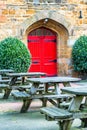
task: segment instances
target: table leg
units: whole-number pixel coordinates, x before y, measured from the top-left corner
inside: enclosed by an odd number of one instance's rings
[[[25,77],[21,77],[23,78],[21,79],[22,81],[23,86],[24,85],[25,79]]]
[[[72,100],[72,101],[69,107],[69,111],[79,111],[83,97],[84,96],[75,96]]]
[[[9,96],[12,90],[13,89],[5,89],[5,93],[3,97],[3,99],[8,99]]]
[[[47,103],[47,99],[43,98],[39,100],[43,101],[42,102],[42,107],[46,107]]]
[[[17,77],[12,77],[10,82],[10,86],[14,85],[17,80]]]
[[[45,91],[44,89],[45,93],[48,93],[48,89],[49,85],[47,82],[45,85]]]
[[[87,118],[83,119],[81,119],[82,123],[81,121],[81,127],[83,128],[87,127]]]
[[[87,128],[87,118],[85,118],[81,119],[82,123],[81,121],[81,127],[85,128],[86,126]],[[82,98],[84,99],[82,103],[83,107],[83,112],[85,107],[87,108],[87,97]],[[87,110],[87,109],[86,108],[86,110]]]
[[[39,89],[39,84],[37,83],[33,83],[30,89],[30,94],[33,95],[31,94],[36,94],[37,90],[38,87]]]
[[[61,94],[61,89],[60,91],[59,84],[57,83],[53,84],[55,85],[55,94]]]
[[[2,77],[0,74],[0,79],[1,81]]]
[[[27,112],[28,109],[32,101],[32,99],[24,99],[23,101],[23,105],[20,112],[22,113]]]
[[[64,87],[70,87],[71,86],[70,82],[63,82]]]
[[[2,80],[2,75],[0,75],[0,80]],[[0,89],[0,93],[2,93],[2,89]]]
[[[62,121],[58,121],[59,126],[59,130],[70,130],[73,120],[66,120]]]

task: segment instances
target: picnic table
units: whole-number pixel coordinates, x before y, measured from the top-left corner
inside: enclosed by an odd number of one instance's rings
[[[40,84],[44,84],[45,89],[44,90],[46,94],[48,92],[48,88],[53,85],[53,86],[55,90],[55,94],[60,94],[61,92],[59,88],[59,84],[61,83],[65,86],[71,86],[70,82],[71,83],[72,82],[76,82],[82,80],[80,78],[68,77],[46,77],[42,78],[28,78],[27,80],[32,83],[31,91],[31,95],[32,94],[36,93],[36,91]]]
[[[81,119],[82,123],[81,121],[81,127],[85,129],[87,126],[87,97],[86,99],[87,95],[87,86],[75,86],[73,87],[65,87],[61,89],[63,93],[68,94],[72,94],[70,95],[74,94],[76,96],[73,96],[73,98],[67,110],[62,109],[58,107],[59,108],[55,107],[47,107],[41,108],[41,113],[42,111],[45,115],[47,120],[54,120],[58,121],[59,126],[59,130],[70,130],[74,119],[78,118]]]
[[[86,99],[87,95],[87,86],[82,86],[78,87],[73,87],[75,88],[71,87],[72,88],[69,87],[61,89],[63,90],[61,91],[66,92],[70,94],[75,94],[76,95],[73,101],[69,107],[69,111],[74,112],[76,112],[77,116],[80,115],[78,113],[82,112],[82,116],[80,116],[80,118],[82,121],[82,127],[87,127],[87,97]]]
[[[61,95],[60,90],[58,84],[59,83],[64,83],[64,87],[67,83],[69,86],[70,82],[74,82],[82,80],[80,78],[64,77],[43,77],[41,78],[27,78],[28,81],[32,84],[30,89],[29,92],[30,93],[22,92],[13,92],[12,94],[15,98],[16,99],[23,99],[23,105],[21,111],[22,112],[26,112],[28,109],[33,99],[40,99],[42,102],[42,106],[46,106],[48,100],[51,104],[52,104],[56,106],[58,106],[58,104],[60,101],[60,99],[65,99],[70,97],[69,95],[65,96],[67,95]],[[42,84],[42,88],[41,92],[42,91],[41,93],[37,93],[39,88],[41,87]],[[53,89],[50,91],[49,87],[52,86],[53,84],[54,89]],[[54,100],[55,98],[56,102]]]
[[[21,81],[23,85],[27,76],[28,77],[30,78],[31,77],[36,77],[45,76],[45,73],[39,72],[22,72],[20,73],[9,73],[5,74],[9,77],[10,77],[11,81],[10,84],[11,86],[14,85],[17,80],[17,78],[21,77]]]
[[[16,85],[17,78],[20,77],[21,77],[21,81],[23,85],[25,81],[25,77],[36,77],[43,76],[46,74],[44,73],[39,72],[25,73],[15,73],[12,71],[10,70],[3,70],[5,71],[1,71],[1,72],[6,74],[9,78],[8,80],[0,80],[0,83],[8,84],[4,87],[3,85],[3,89],[5,90],[4,97],[2,98],[7,99],[8,98],[10,94],[13,89],[18,89],[19,87],[19,85]],[[5,72],[9,72],[9,73],[7,73]],[[10,73],[11,72],[12,72],[14,73]],[[2,85],[1,88],[2,90]],[[7,90],[6,88],[7,85]],[[9,88],[8,86],[9,84]],[[15,85],[17,86],[14,86]],[[29,86],[29,85],[28,84],[28,86]]]

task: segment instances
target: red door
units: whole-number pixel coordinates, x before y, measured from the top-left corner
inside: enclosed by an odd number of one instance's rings
[[[29,72],[36,72],[34,71],[38,72],[36,71],[40,72],[44,72],[47,73],[47,76],[56,76],[57,74],[57,51],[56,38],[56,34],[50,30],[47,29],[42,27],[42,28],[37,29],[31,32],[28,36],[28,47],[32,56],[32,62],[31,66],[29,70]]]

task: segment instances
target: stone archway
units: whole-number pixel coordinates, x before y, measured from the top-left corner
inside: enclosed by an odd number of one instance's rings
[[[22,38],[22,39],[26,44],[27,46],[26,40],[27,42],[27,37],[28,33],[35,29],[39,27],[43,27],[42,26],[50,29],[56,32],[58,37],[57,38],[57,52],[58,50],[57,61],[59,70],[58,74],[61,75],[68,75],[68,71],[69,65],[68,65],[70,58],[70,53],[67,52],[71,50],[70,49],[67,45],[67,41],[69,38],[69,37],[72,27],[70,23],[70,22],[67,21],[64,16],[55,11],[47,11],[45,12],[41,11],[41,12],[36,14],[31,17],[33,18],[29,18],[23,22],[20,26],[19,31],[19,35],[21,30]],[[47,22],[43,22],[45,21],[46,18],[47,20]],[[19,36],[20,38],[20,35]]]
[[[45,11],[40,11],[40,12],[35,14],[29,18],[24,21],[20,26],[19,24],[20,27],[18,28],[22,29],[20,28],[24,29],[24,33],[26,31],[28,27],[32,25],[32,24],[37,22],[38,21],[46,18],[54,20],[54,21],[59,23],[65,27],[68,31],[70,34],[72,26],[70,22],[68,21],[70,20],[66,20],[65,16],[56,11],[49,11],[45,10],[47,11],[43,10]]]

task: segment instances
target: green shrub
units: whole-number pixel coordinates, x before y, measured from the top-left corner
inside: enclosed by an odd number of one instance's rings
[[[12,69],[16,72],[27,72],[31,62],[31,57],[30,53],[24,43],[22,43],[19,39],[10,37],[9,37],[5,39],[0,42],[0,69]]]
[[[80,38],[78,38],[74,45],[72,49],[72,61],[74,68],[75,71],[83,73],[87,73],[87,36],[83,35],[84,36],[80,36]]]

